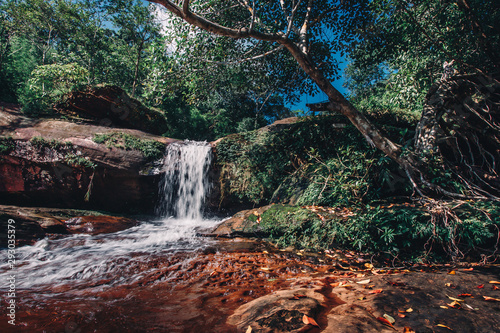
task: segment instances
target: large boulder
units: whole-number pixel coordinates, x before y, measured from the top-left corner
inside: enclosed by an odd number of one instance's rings
[[[0,119],[9,118],[8,126],[2,127],[0,142],[0,201],[6,204],[97,209],[125,212],[151,212],[155,205],[160,177],[158,168],[166,145],[176,140],[148,134],[137,130],[125,129],[117,129],[101,126],[74,123],[57,120],[42,120],[35,123],[29,123],[24,127],[16,127],[12,112],[6,115],[0,109]]]
[[[133,98],[129,97],[125,91],[119,87],[115,86],[97,85],[99,86],[90,86],[82,90],[77,91],[73,91],[64,96],[63,101],[54,107],[60,113],[72,116],[77,116],[96,121],[99,124],[104,126],[137,129],[142,131],[159,135],[164,134],[168,129],[168,125],[165,117],[162,111],[144,106],[141,102]]]

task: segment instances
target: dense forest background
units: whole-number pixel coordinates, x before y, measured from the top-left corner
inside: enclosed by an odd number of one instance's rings
[[[34,0],[7,0],[0,6],[0,99],[5,102],[21,103],[25,112],[35,116],[46,115],[55,101],[79,86],[104,84],[117,85],[147,105],[158,108],[165,114],[170,126],[165,135],[178,138],[213,139],[232,133],[251,130],[292,114],[285,102],[297,102],[303,94],[318,92],[317,88],[283,49],[275,50],[264,43],[218,38],[175,19],[159,6],[142,1],[110,0],[106,1]],[[311,46],[314,50],[313,56],[328,79],[335,79],[345,74],[351,101],[365,113],[388,113],[415,123],[419,118],[428,89],[442,76],[444,62],[454,60],[454,68],[461,73],[480,72],[487,73],[497,70],[499,59],[499,4],[495,1],[394,1],[346,1],[340,9],[335,2],[322,4],[329,19],[322,23]],[[203,4],[200,9],[210,6],[223,22],[237,21],[246,15],[240,11],[223,10],[224,4]],[[349,65],[346,74],[340,73],[336,54],[348,57]]]
[[[500,4],[494,0],[444,0],[272,1],[188,1],[6,0],[0,6],[0,102],[18,103],[30,118],[65,117],[59,106],[72,102],[80,91],[92,94],[104,86],[119,87],[158,116],[154,133],[177,139],[212,140],[225,137],[217,146],[220,179],[221,200],[233,205],[264,205],[271,202],[305,206],[342,206],[357,212],[347,225],[343,218],[329,224],[319,215],[313,219],[303,212],[282,212],[282,221],[273,220],[269,228],[279,228],[278,237],[288,237],[285,245],[299,237],[325,231],[320,242],[328,245],[343,234],[341,244],[362,248],[368,247],[397,252],[394,248],[412,248],[407,239],[413,237],[423,249],[436,240],[453,257],[464,257],[461,249],[487,243],[489,256],[497,253],[500,237],[498,221],[500,141],[500,86],[499,79],[500,49]],[[305,95],[323,91],[329,98],[322,109],[331,115],[307,119],[277,134],[258,129],[284,117],[315,114],[303,110],[292,111],[286,106],[297,102]],[[330,83],[344,75],[349,96],[342,96]],[[347,70],[341,72],[337,56],[348,58]],[[340,123],[346,127],[342,133],[332,129]],[[291,222],[301,221],[296,230],[288,227]]]

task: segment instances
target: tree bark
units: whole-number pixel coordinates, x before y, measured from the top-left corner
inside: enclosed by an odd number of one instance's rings
[[[144,39],[141,39],[141,42],[138,49],[137,60],[136,58],[134,77],[132,87],[131,97],[133,98],[135,94],[136,87],[138,76],[139,68],[141,57],[142,50],[144,45]]]

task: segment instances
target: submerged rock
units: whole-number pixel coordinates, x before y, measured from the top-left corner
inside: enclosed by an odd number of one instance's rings
[[[139,222],[133,219],[119,216],[111,216],[101,213],[87,210],[67,209],[46,208],[40,207],[24,207],[0,205],[0,226],[4,230],[8,230],[8,220],[14,220],[12,224],[16,230],[15,239],[17,245],[31,245],[43,238],[50,235],[63,235],[84,233],[93,235],[121,231],[137,225]],[[7,232],[0,234],[0,247],[7,247]]]

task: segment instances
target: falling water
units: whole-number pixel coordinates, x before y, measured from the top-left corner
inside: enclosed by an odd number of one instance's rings
[[[182,143],[174,143],[169,145],[165,154],[164,165],[166,169],[164,178],[159,192],[160,202],[156,212],[161,216],[166,217],[171,216],[183,220],[191,220],[198,221],[202,219],[202,212],[203,204],[209,185],[206,175],[211,162],[211,146],[204,142],[198,142],[189,141]]]
[[[208,187],[207,173],[211,162],[211,149],[208,144],[188,141],[183,143],[176,143],[169,145],[164,160],[165,176],[160,188],[161,201],[158,207],[159,219],[147,220],[135,227],[111,234],[92,235],[78,234],[58,239],[44,239],[31,246],[24,246],[16,249],[17,266],[15,270],[17,275],[17,288],[32,288],[36,286],[67,284],[74,286],[104,279],[108,279],[107,286],[134,281],[147,272],[136,269],[153,256],[169,256],[172,252],[191,251],[202,248],[210,244],[211,240],[195,236],[200,228],[211,228],[220,221],[203,219],[202,214],[203,203]],[[0,279],[6,280],[11,272],[6,263],[0,263]],[[1,258],[7,258],[7,248],[0,251]]]

